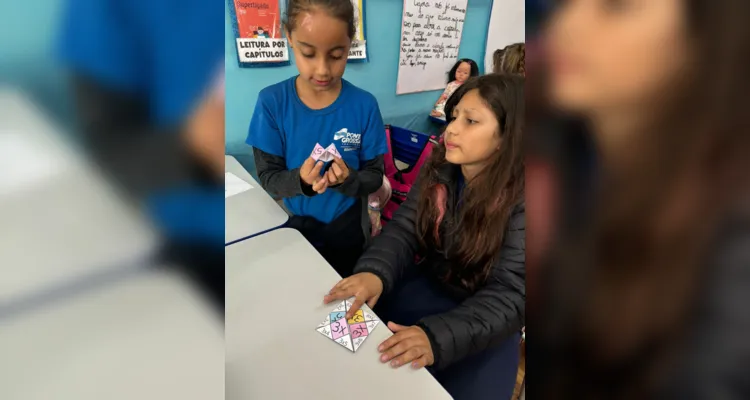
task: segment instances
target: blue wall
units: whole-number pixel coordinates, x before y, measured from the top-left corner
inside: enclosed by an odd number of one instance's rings
[[[429,129],[428,113],[440,94],[440,90],[397,96],[396,91],[403,0],[365,0],[366,16],[365,26],[370,62],[348,64],[344,78],[375,95],[378,100],[385,122],[421,131]],[[264,87],[297,74],[294,62],[289,66],[269,68],[239,68],[237,61],[235,39],[232,29],[227,4],[225,29],[226,91],[226,130],[227,154],[247,154],[249,149],[244,143],[258,92]],[[469,0],[460,49],[459,58],[470,58],[482,65],[492,0]],[[242,162],[247,167],[251,167],[246,162]]]
[[[0,86],[9,85],[19,88],[54,119],[66,126],[70,125],[70,101],[63,72],[53,53],[58,25],[64,1],[58,0],[47,0],[37,6],[34,2],[12,1],[0,1]]]

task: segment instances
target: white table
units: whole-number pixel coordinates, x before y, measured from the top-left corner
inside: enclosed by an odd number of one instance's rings
[[[250,184],[253,188],[225,199],[225,244],[229,244],[272,229],[277,228],[286,223],[288,219],[288,215],[261,187],[234,157],[226,155],[225,160],[225,172],[231,173]]]
[[[80,400],[156,400],[166,399],[199,400],[224,398],[224,349],[221,317],[210,308],[185,278],[165,272],[140,271],[125,279],[88,290],[31,312],[21,314],[0,323],[0,399],[24,400],[73,399]]]
[[[139,263],[150,256],[157,247],[157,236],[133,206],[125,205],[118,194],[80,153],[64,141],[61,133],[19,92],[0,88],[0,238],[0,306],[34,296],[39,293],[81,279]]]
[[[226,247],[226,309],[225,313],[226,347],[226,395],[228,400],[265,399],[291,400],[304,399],[413,400],[426,399],[435,400],[450,399],[449,395],[425,369],[414,370],[407,366],[396,370],[380,362],[377,346],[392,334],[384,324],[379,324],[355,354],[317,332],[316,328],[335,305],[323,305],[323,295],[341,278],[297,231],[284,228]]]

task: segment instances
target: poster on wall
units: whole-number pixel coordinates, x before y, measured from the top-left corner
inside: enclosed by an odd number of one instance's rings
[[[281,25],[281,11],[278,0],[228,0],[236,41],[238,60],[241,66],[268,66],[289,65],[288,45],[287,41],[283,36]]]
[[[404,94],[425,91],[444,89],[447,84],[447,74],[456,62],[458,58],[459,47],[467,8],[467,0],[404,0],[397,86],[397,94]]]
[[[487,44],[485,56],[485,71],[492,71],[494,66],[493,59],[494,52],[511,44],[525,41],[525,2],[520,1],[494,0],[492,7],[487,39]]]
[[[354,15],[356,26],[356,30],[349,53],[348,58],[348,62],[366,62],[368,59],[365,36],[365,31],[364,27],[365,19],[365,0],[351,0],[354,7]]]

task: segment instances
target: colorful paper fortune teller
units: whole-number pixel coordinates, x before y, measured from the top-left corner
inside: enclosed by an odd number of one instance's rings
[[[380,322],[370,308],[366,304],[356,311],[353,317],[347,320],[344,316],[352,305],[351,300],[341,301],[327,316],[325,320],[316,328],[318,332],[353,352],[356,352],[371,333]]]

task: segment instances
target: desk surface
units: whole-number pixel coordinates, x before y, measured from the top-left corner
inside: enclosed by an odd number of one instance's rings
[[[323,295],[341,278],[297,231],[284,228],[240,242],[226,248],[226,398],[230,400],[251,399],[274,399],[283,400],[345,398],[352,397],[358,400],[435,400],[451,398],[426,370],[414,370],[408,367],[394,369],[380,362],[377,346],[392,334],[384,324],[379,324],[355,354],[318,333],[316,327],[336,304],[326,305],[322,303]]]
[[[225,171],[230,172],[239,178],[249,183],[253,188],[225,199],[225,243],[230,243],[280,226],[286,223],[288,219],[288,215],[261,187],[234,157],[226,155],[225,160]]]
[[[26,400],[67,399],[90,400],[172,399],[191,400],[224,399],[224,349],[221,317],[210,308],[185,278],[165,272],[144,272],[65,298],[33,311],[0,322],[0,398]]]
[[[140,262],[151,254],[157,246],[157,236],[135,209],[127,204],[84,157],[65,142],[60,132],[21,93],[0,89],[0,190],[0,266],[0,305],[34,296],[51,288],[92,275]]]

